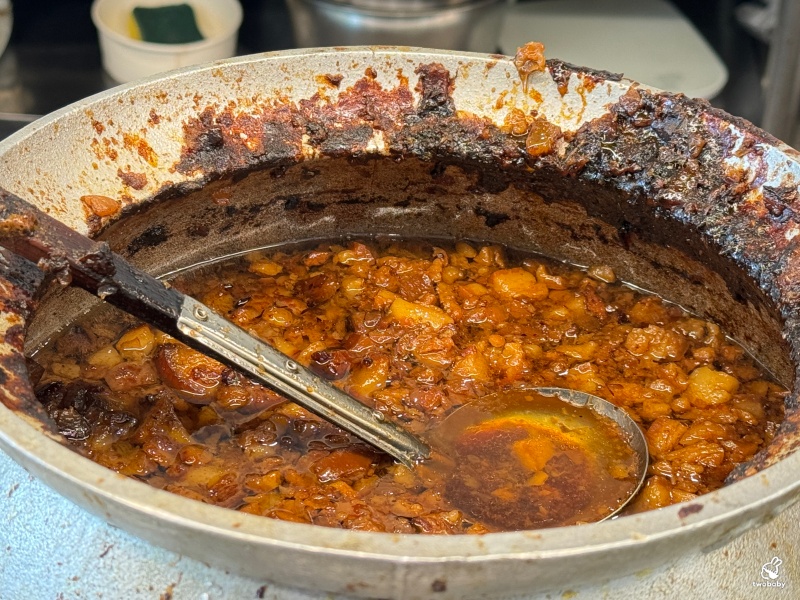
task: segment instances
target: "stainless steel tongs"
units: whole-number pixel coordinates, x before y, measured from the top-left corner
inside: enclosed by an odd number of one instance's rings
[[[0,189],[0,245],[37,265],[42,270],[82,288],[207,355],[247,375],[388,454],[409,467],[430,456],[430,448],[414,436],[384,418],[383,414],[359,402],[296,362],[215,313],[201,303],[136,268],[111,250],[106,242],[97,242],[77,232],[10,192]]]

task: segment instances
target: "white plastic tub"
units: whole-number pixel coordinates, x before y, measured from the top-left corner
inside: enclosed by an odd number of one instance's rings
[[[149,7],[175,4],[178,0],[94,0],[91,11],[92,19],[98,31],[103,67],[112,78],[121,83],[130,81],[173,69],[235,56],[238,30],[242,20],[242,9],[238,0],[179,0],[191,5],[194,10],[199,28],[205,39],[195,42],[183,44],[165,44],[146,42],[132,38],[129,34],[129,24],[134,6]]]

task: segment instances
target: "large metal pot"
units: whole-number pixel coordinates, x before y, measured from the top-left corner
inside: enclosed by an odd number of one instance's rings
[[[303,47],[379,44],[390,45],[434,46],[438,48],[484,52],[494,52],[497,48],[506,0],[287,0],[296,46]]]
[[[368,232],[478,238],[536,250],[577,263],[606,262],[621,276],[719,321],[782,380],[792,386],[800,359],[797,190],[800,166],[797,153],[745,122],[684,97],[657,92],[618,77],[550,61],[546,71],[533,73],[524,88],[512,61],[503,57],[407,49],[356,48],[267,54],[193,68],[106,92],[46,117],[0,144],[0,184],[27,198],[77,230],[99,236],[136,263],[157,273],[240,248],[296,239]],[[34,303],[38,278],[12,262],[3,264],[0,361],[0,447],[42,480],[81,506],[150,541],[226,569],[287,584],[374,597],[451,597],[564,589],[631,573],[714,547],[767,520],[798,499],[797,392],[787,402],[787,420],[771,446],[735,473],[731,485],[686,504],[586,526],[480,536],[406,536],[335,530],[262,518],[201,504],[117,475],[63,447],[41,416],[27,378],[22,348],[33,347],[89,302],[80,291],[51,289]],[[537,114],[545,143],[529,145],[500,127],[514,109]],[[100,218],[79,200],[86,193],[122,198],[123,213]]]

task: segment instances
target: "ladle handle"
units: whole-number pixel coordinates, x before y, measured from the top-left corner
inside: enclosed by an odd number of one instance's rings
[[[182,305],[182,294],[134,267],[120,256],[112,252],[107,243],[94,241],[72,229],[21,198],[0,187],[0,244],[15,254],[35,263],[40,270],[55,276],[60,282],[80,287],[172,335]]]
[[[383,414],[366,406],[334,387],[328,382],[230,322],[212,312],[208,307],[134,267],[120,256],[112,252],[107,243],[92,241],[10,192],[0,189],[0,245],[33,262],[43,271],[53,274],[65,284],[74,284],[171,335],[190,346],[251,377],[290,398],[305,408],[387,453],[405,465],[412,466],[430,455],[430,449],[414,436],[384,418]]]
[[[312,412],[352,433],[372,445],[381,449],[410,468],[430,455],[428,447],[416,438],[384,418],[381,412],[370,408],[334,387],[323,379],[268,345],[251,336],[247,332],[212,312],[200,302],[185,296],[177,323],[183,339],[197,342],[227,364],[238,368],[292,399]]]

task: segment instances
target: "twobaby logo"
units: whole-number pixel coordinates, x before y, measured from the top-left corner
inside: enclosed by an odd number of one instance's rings
[[[763,581],[755,581],[751,583],[755,587],[759,587],[784,588],[787,583],[776,580],[780,577],[779,568],[784,562],[778,556],[772,558],[772,560],[762,566],[760,573],[760,575]]]

